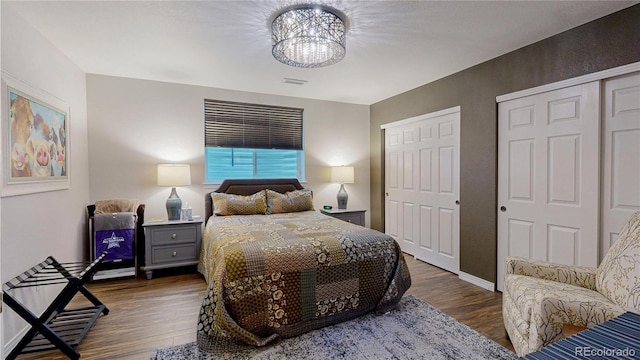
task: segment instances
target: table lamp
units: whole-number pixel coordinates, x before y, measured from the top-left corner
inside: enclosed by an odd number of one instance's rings
[[[168,186],[172,187],[171,193],[166,202],[166,207],[169,221],[181,220],[181,213],[182,201],[178,196],[176,190],[176,186],[186,186],[191,185],[190,166],[187,164],[158,164],[157,171],[157,182],[158,186]]]
[[[340,183],[341,186],[337,195],[338,209],[346,209],[347,207],[348,195],[344,187],[344,184],[349,183],[354,183],[354,168],[350,166],[340,166],[336,167],[332,167],[332,172],[331,181],[335,183]]]

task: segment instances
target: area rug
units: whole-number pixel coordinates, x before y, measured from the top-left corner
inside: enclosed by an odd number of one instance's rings
[[[166,360],[261,359],[363,359],[428,359],[432,360],[445,359],[516,359],[517,355],[430,305],[410,295],[403,298],[395,310],[380,316],[371,313],[354,320],[309,332],[294,338],[285,339],[269,346],[260,348],[248,347],[243,350],[219,355],[207,354],[199,350],[195,342],[177,346],[156,350],[151,360]]]

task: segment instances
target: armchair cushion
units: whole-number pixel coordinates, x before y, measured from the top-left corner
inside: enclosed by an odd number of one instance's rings
[[[617,240],[613,243],[597,270],[596,283],[597,290],[612,301],[630,311],[640,312],[640,212],[636,212],[631,217],[621,232]]]

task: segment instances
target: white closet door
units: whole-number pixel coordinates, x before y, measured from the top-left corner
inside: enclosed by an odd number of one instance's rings
[[[418,245],[415,237],[413,209],[416,205],[410,194],[415,193],[413,170],[414,143],[416,135],[413,124],[385,128],[385,232],[395,238],[399,243],[403,251],[410,254],[415,254]]]
[[[419,140],[416,145],[416,178],[417,190],[414,195],[418,203],[417,211],[419,239],[418,247],[414,256],[419,259],[457,274],[459,273],[459,208],[456,203],[459,198],[459,138],[460,112],[455,112],[423,120],[416,124],[419,130]]]
[[[499,135],[498,152],[498,290],[502,290],[506,257],[512,255],[567,264],[596,266],[598,261],[599,179],[599,114],[600,110],[599,81],[499,103],[498,128]]]
[[[398,240],[403,250],[419,259],[455,273],[459,273],[459,208],[457,204],[459,197],[459,166],[460,108],[453,108],[386,125],[385,130],[385,231]]]
[[[640,209],[640,73],[636,73],[607,80],[604,84],[603,131],[603,193],[602,216],[602,235],[600,249],[600,261],[611,245],[617,239],[618,233],[632,214]]]

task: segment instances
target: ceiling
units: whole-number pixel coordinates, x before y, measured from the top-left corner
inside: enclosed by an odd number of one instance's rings
[[[294,68],[277,62],[271,55],[271,38],[267,20],[276,10],[295,3],[291,1],[3,1],[2,5],[10,6],[47,38],[86,73],[170,82],[253,92],[362,104],[371,104],[438,79],[577,26],[638,3],[638,1],[459,1],[319,1],[344,12],[349,18],[350,28],[347,34],[347,54],[341,62],[324,68],[308,69]],[[308,81],[304,85],[284,84],[284,77]]]

